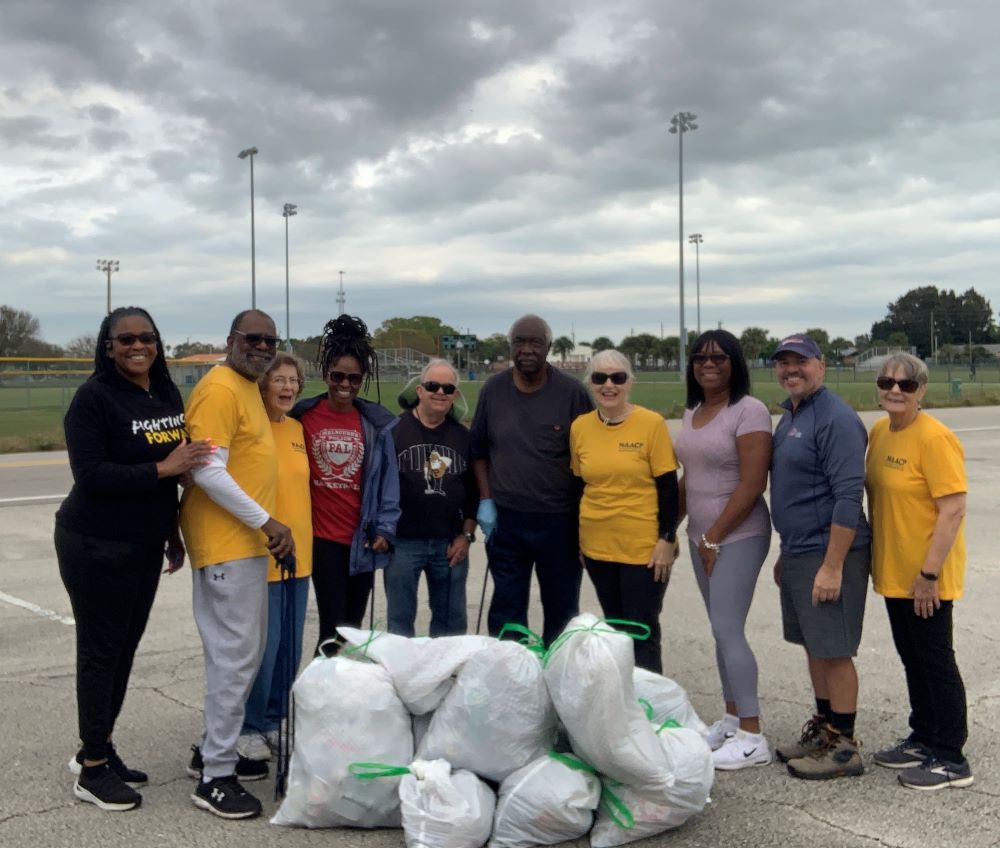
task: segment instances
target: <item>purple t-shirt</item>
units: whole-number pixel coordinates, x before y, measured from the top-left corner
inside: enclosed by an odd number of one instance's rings
[[[683,427],[675,442],[675,453],[683,466],[689,538],[697,542],[719,517],[739,482],[739,459],[736,442],[737,437],[754,432],[771,432],[771,418],[765,404],[750,396],[745,396],[740,401],[719,411],[709,423],[696,430],[692,425],[694,410],[686,410],[683,417]],[[726,543],[757,536],[771,536],[770,516],[762,495],[746,519],[720,543]]]

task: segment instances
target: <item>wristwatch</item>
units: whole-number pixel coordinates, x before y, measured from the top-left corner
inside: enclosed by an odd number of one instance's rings
[[[921,577],[930,582],[936,582],[940,576],[938,574],[926,572],[922,570],[919,572]]]
[[[463,531],[462,535],[470,544],[476,542],[476,537],[474,530],[470,532]]]

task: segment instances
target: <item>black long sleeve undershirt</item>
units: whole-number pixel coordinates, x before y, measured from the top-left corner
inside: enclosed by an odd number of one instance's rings
[[[659,533],[660,537],[672,542],[676,540],[676,531],[679,513],[679,492],[677,472],[674,470],[658,476],[654,478],[657,492],[657,514]]]

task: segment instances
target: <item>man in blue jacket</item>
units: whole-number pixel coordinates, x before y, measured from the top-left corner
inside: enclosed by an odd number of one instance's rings
[[[789,396],[782,404],[786,411],[775,429],[771,474],[772,517],[781,541],[780,556],[775,566],[775,579],[780,588],[784,639],[804,647],[817,708],[797,742],[777,747],[776,752],[794,777],[816,780],[863,774],[863,767],[854,735],[859,682],[853,659],[860,644],[870,568],[870,530],[862,510],[867,433],[858,416],[842,399],[824,388],[825,364],[817,343],[803,333],[784,338],[774,354],[777,378]]]

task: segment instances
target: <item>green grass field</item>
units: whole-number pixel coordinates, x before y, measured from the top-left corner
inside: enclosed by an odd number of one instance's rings
[[[62,431],[62,419],[76,386],[32,383],[28,386],[0,385],[0,452],[11,452],[60,449],[65,447]],[[995,369],[980,369],[976,382],[969,382],[966,369],[956,367],[952,372],[953,381],[962,382],[960,387],[949,381],[946,368],[933,368],[926,401],[927,406],[982,405],[1000,403],[1000,373]],[[644,372],[639,374],[631,396],[633,402],[657,411],[667,417],[680,417],[683,411],[685,391],[675,372]],[[872,409],[878,405],[873,373],[828,368],[826,384],[857,409]],[[775,411],[784,394],[770,369],[756,369],[753,374],[753,393]],[[403,386],[402,382],[382,381],[381,402],[392,411],[398,410],[396,398]],[[472,413],[483,382],[464,382],[461,387]],[[312,395],[325,391],[325,385],[318,379],[307,383],[305,395]],[[377,395],[373,386],[367,396],[374,400]],[[185,385],[181,391],[186,395],[191,389]]]

